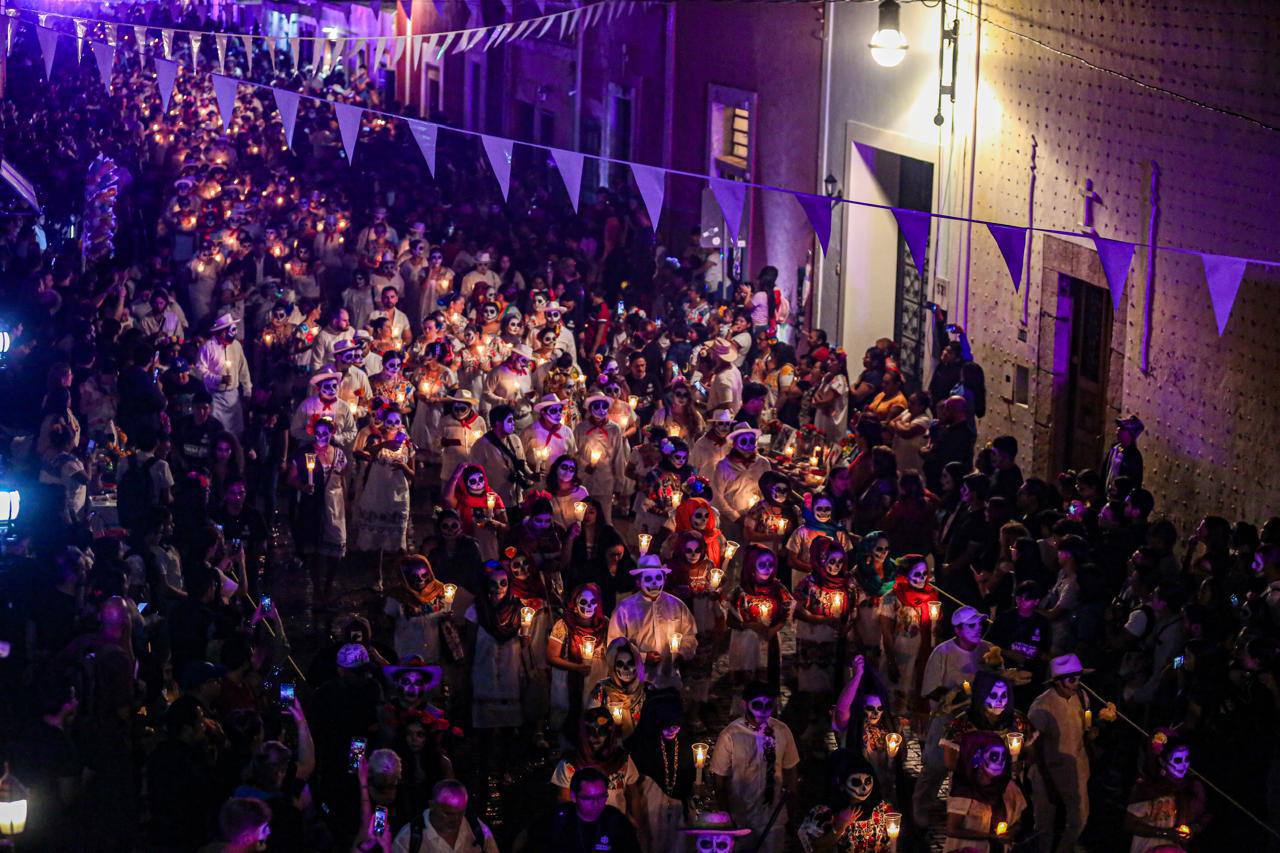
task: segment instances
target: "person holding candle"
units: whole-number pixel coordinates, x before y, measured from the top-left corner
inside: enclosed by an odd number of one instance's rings
[[[310,376],[309,383],[313,393],[299,404],[292,417],[289,434],[292,439],[299,442],[305,442],[311,439],[314,426],[320,418],[328,419],[332,427],[331,437],[334,444],[346,450],[351,449],[358,433],[358,429],[353,408],[337,396],[342,376],[329,364]]]
[[[692,444],[706,431],[706,422],[692,401],[694,390],[682,376],[676,378],[670,386],[668,392],[654,412],[649,423],[664,427],[672,437],[682,438]],[[724,423],[729,424],[729,413],[726,409]]]
[[[457,467],[444,491],[445,505],[458,512],[464,533],[476,539],[483,557],[487,559],[497,558],[499,550],[499,537],[505,535],[508,523],[505,504],[495,491],[489,488],[486,470],[475,464],[465,464]]]
[[[570,528],[565,542],[562,559],[565,586],[575,588],[586,583],[595,583],[602,592],[602,607],[606,617],[613,611],[619,597],[635,591],[634,579],[628,572],[634,565],[624,565],[631,560],[621,534],[607,519],[600,504],[593,498],[587,498],[582,522]]]
[[[727,622],[731,631],[727,666],[739,684],[772,673],[776,682],[780,669],[780,643],[777,637],[790,618],[795,599],[777,578],[777,559],[774,551],[759,545],[749,545],[745,551],[739,586],[730,593],[727,600]]]
[[[799,525],[800,515],[791,498],[792,485],[790,479],[780,472],[770,470],[761,473],[757,485],[763,498],[749,509],[742,518],[742,526],[745,543],[758,545],[769,549],[779,556],[779,571],[785,575],[786,568],[781,564],[788,553],[783,549],[789,538]]]
[[[693,443],[690,452],[690,464],[702,474],[708,475],[731,450],[733,446],[727,437],[733,428],[732,415],[728,409],[717,409],[707,420],[707,427]]]
[[[1034,754],[1032,749],[1038,736],[1026,715],[1014,707],[1013,687],[1009,680],[999,674],[985,670],[977,672],[971,684],[971,695],[968,709],[954,718],[947,726],[940,741],[947,767],[956,770],[964,737],[972,731],[991,731],[1008,741],[1007,735],[1014,732],[1018,735],[1018,755],[1010,754],[1014,765],[1015,778],[1024,778],[1017,768],[1030,766]]]
[[[579,465],[574,456],[566,454],[556,458],[547,470],[544,486],[553,510],[553,519],[558,526],[565,529],[580,522],[575,507],[589,496],[587,489],[583,487],[578,475]]]
[[[830,850],[834,853],[889,853],[895,848],[887,830],[888,816],[893,811],[873,769],[862,757],[852,750],[839,749],[827,756],[827,774],[826,803],[815,806],[802,821],[797,832],[802,849],[807,853]]]
[[[629,817],[633,824],[642,821],[644,813],[639,786],[639,773],[627,750],[622,745],[621,729],[608,711],[602,708],[586,710],[581,718],[574,746],[565,753],[552,772],[550,781],[559,802],[570,802],[572,777],[581,769],[595,768],[604,774],[608,781],[608,804]]]
[[[1049,667],[1049,686],[1031,705],[1028,714],[1031,723],[1040,733],[1040,760],[1032,777],[1036,831],[1041,834],[1040,850],[1067,853],[1073,849],[1088,820],[1089,812],[1088,786],[1090,773],[1090,762],[1086,746],[1089,724],[1088,696],[1079,689],[1081,676],[1093,671],[1084,668],[1076,655],[1068,654],[1051,659]],[[1055,822],[1061,820],[1062,832],[1057,832]]]
[[[660,461],[644,477],[639,488],[639,506],[634,524],[637,530],[642,530],[654,536],[655,550],[659,548],[675,525],[673,517],[685,498],[684,485],[689,478],[697,473],[688,463],[688,445],[684,440],[668,436],[659,441]]]
[[[1191,746],[1187,740],[1170,729],[1160,728],[1148,742],[1142,771],[1130,795],[1125,817],[1125,829],[1133,834],[1129,853],[1149,853],[1191,849],[1191,842],[1210,820],[1205,785],[1191,774]]]
[[[473,537],[464,533],[462,520],[458,510],[448,507],[438,507],[434,519],[435,535],[424,538],[419,551],[430,559],[435,577],[447,584],[451,583],[458,587],[455,602],[455,612],[462,615],[475,598],[484,592],[483,570],[484,562],[478,541]]]
[[[359,523],[356,545],[359,549],[378,552],[378,580],[374,591],[382,591],[382,561],[385,552],[399,553],[406,549],[410,507],[410,485],[413,479],[416,455],[404,429],[401,413],[393,408],[383,411],[382,426],[378,433],[369,435],[364,444],[355,449],[355,456],[368,464],[361,490],[354,507]]]
[[[622,429],[608,418],[613,399],[597,391],[585,400],[588,416],[575,426],[575,440],[578,448],[577,461],[586,490],[603,507],[605,519],[611,519],[614,495],[624,480],[629,451]]]
[[[252,395],[252,378],[242,345],[238,339],[238,324],[230,313],[222,313],[210,327],[210,337],[202,346],[193,367],[195,375],[202,380],[214,399],[214,417],[236,436],[244,431],[244,407],[242,398]]]
[[[507,541],[518,547],[529,559],[534,569],[553,588],[551,597],[556,607],[560,606],[560,596],[564,592],[562,559],[566,540],[566,532],[554,519],[554,504],[546,492],[530,492],[526,497],[523,521],[515,525]]]
[[[476,399],[474,393],[464,388],[455,391],[444,399],[448,406],[440,426],[439,444],[440,454],[440,476],[446,498],[450,490],[448,485],[450,478],[455,477],[460,465],[473,461],[471,457],[472,449],[486,431],[486,425],[476,412]]]
[[[686,730],[681,700],[677,690],[651,690],[647,697],[636,729],[624,743],[640,775],[637,822],[643,849],[657,851],[679,851],[683,840],[679,833],[687,803],[694,792],[698,771],[698,760],[693,747],[693,738]],[[708,756],[704,754],[701,760],[704,764]]]
[[[756,849],[762,853],[780,853],[786,846],[786,828],[790,814],[797,813],[796,802],[799,756],[794,737],[789,726],[772,716],[776,706],[776,693],[766,682],[750,682],[743,690],[744,714],[730,723],[719,735],[714,746],[710,767],[713,782],[721,807],[732,815],[737,825],[752,830],[758,842]],[[767,836],[764,829],[772,821]]]
[[[849,535],[834,518],[834,501],[830,494],[821,492],[816,494],[806,494],[802,508],[802,522],[787,539],[786,551],[791,572],[793,590],[817,567],[810,563],[813,543],[822,536],[836,541],[846,555],[852,547],[852,541]]]
[[[1026,798],[1013,778],[1013,763],[1004,740],[997,734],[989,731],[975,731],[966,735],[960,746],[958,763],[947,804],[946,837],[943,850],[988,853],[1004,850],[1018,835],[1019,821],[1027,806]]]
[[[516,343],[502,363],[483,378],[482,404],[488,412],[498,405],[510,406],[516,414],[519,423],[529,416],[529,400],[533,394],[531,372],[534,362],[534,352],[525,343]]]
[[[713,494],[713,504],[720,513],[721,525],[731,531],[742,530],[742,517],[764,497],[759,482],[762,476],[771,469],[771,463],[757,453],[758,431],[744,424],[737,424],[728,436],[731,446],[729,453],[715,465],[708,478]]]
[[[881,664],[881,657],[883,637],[878,612],[883,596],[892,590],[897,577],[897,563],[890,555],[891,544],[886,534],[880,531],[870,531],[857,543],[851,561],[851,591],[855,586],[858,597],[858,605],[855,613],[851,614],[854,631],[854,641],[861,652],[867,655],[870,662],[878,668]]]
[[[288,471],[288,484],[296,492],[291,514],[294,546],[307,567],[318,602],[326,600],[332,587],[336,562],[346,554],[346,498],[343,474],[349,464],[345,452],[333,444],[334,421],[322,416],[312,427],[312,439],[294,452]]]
[[[371,396],[386,400],[386,405],[399,410],[406,420],[411,416],[415,408],[416,400],[413,383],[407,380],[401,369],[405,362],[404,353],[398,350],[390,350],[382,356],[382,370],[368,379]]]
[[[530,460],[534,471],[540,474],[548,471],[551,461],[565,455],[574,456],[577,449],[576,439],[572,431],[563,424],[565,403],[555,394],[546,394],[532,407],[537,418],[520,434],[525,448],[526,458]]]
[[[942,608],[938,593],[929,580],[929,567],[924,555],[910,554],[897,559],[899,572],[891,592],[882,598],[877,612],[881,628],[885,668],[889,681],[893,686],[893,711],[899,715],[912,715],[917,727],[922,730],[927,711],[921,692],[925,665],[939,639]]]
[[[639,592],[621,600],[611,617],[608,634],[609,642],[623,636],[634,642],[644,656],[650,681],[657,687],[682,686],[681,672],[677,664],[691,659],[696,653],[698,645],[695,622],[689,608],[680,599],[663,589],[670,570],[657,554],[644,554],[631,574],[639,580]],[[678,632],[681,638],[678,648],[672,649],[671,637]]]
[[[446,601],[445,584],[436,578],[429,559],[422,554],[409,554],[404,557],[400,567],[401,581],[387,596],[383,605],[383,612],[394,621],[393,648],[400,659],[416,656],[431,664],[439,664],[442,660],[442,621],[450,617],[452,601]]]
[[[875,678],[873,674],[868,674],[861,689],[855,688],[856,695],[848,715],[849,723],[844,742],[846,747],[859,753],[874,770],[881,790],[889,799],[896,799],[898,791],[907,789],[898,780],[905,780],[903,766],[906,755],[900,718],[891,713],[889,693]],[[859,675],[858,665],[855,661],[855,675]]]
[[[600,587],[593,583],[586,583],[575,588],[569,598],[562,617],[555,622],[546,641],[546,660],[552,668],[551,703],[554,724],[558,715],[564,723],[577,720],[591,689],[606,675],[604,655],[608,621],[603,607]]]
[[[705,558],[716,568],[721,569],[721,579],[729,577],[729,569],[726,545],[727,541],[717,524],[717,515],[710,502],[701,497],[690,496],[684,499],[675,512],[674,536],[668,539],[667,543],[674,543],[676,538],[685,533],[694,533],[702,540]],[[671,548],[664,548],[665,553]]]
[[[606,676],[592,687],[587,704],[587,708],[605,708],[615,717],[621,727],[624,739],[632,733],[639,720],[647,694],[644,657],[636,645],[623,636],[610,641],[604,654]]]
[[[668,564],[672,571],[668,585],[672,592],[690,607],[697,629],[698,649],[685,670],[686,693],[689,703],[691,725],[698,726],[711,699],[712,671],[721,638],[725,635],[726,623],[722,600],[724,592],[723,573],[707,556],[705,541],[697,531],[687,530],[670,538]],[[719,572],[720,582],[713,584],[712,572]]]
[[[481,730],[499,730],[486,739],[491,767],[499,766],[497,760],[511,740],[511,735],[522,723],[521,697],[526,680],[523,650],[526,641],[521,636],[521,601],[512,594],[509,571],[500,564],[491,561],[486,567],[485,591],[465,613],[464,619],[473,626],[471,641],[472,726]]]

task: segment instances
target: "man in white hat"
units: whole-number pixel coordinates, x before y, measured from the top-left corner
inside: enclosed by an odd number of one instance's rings
[[[398,245],[399,239],[396,231],[387,221],[388,211],[384,206],[376,206],[372,212],[373,221],[369,225],[362,229],[357,238],[356,252],[363,256],[372,244],[376,242],[376,232],[382,232],[384,240],[393,245]],[[381,230],[377,227],[381,225]]]
[[[465,275],[461,284],[461,295],[469,300],[477,284],[488,284],[491,295],[500,286],[501,280],[497,273],[491,269],[492,255],[488,250],[481,252],[476,258],[476,267]]]
[[[247,398],[252,394],[252,380],[241,343],[237,339],[237,324],[228,312],[217,317],[211,329],[210,338],[202,345],[193,371],[213,396],[214,415],[228,430],[238,437],[244,431],[244,420],[242,395]]]
[[[929,700],[932,713],[928,730],[922,744],[924,764],[913,793],[914,817],[917,826],[929,826],[931,809],[936,810],[940,804],[937,794],[947,772],[943,750],[940,741],[956,709],[955,700],[964,701],[966,693],[963,686],[971,684],[984,656],[994,647],[981,639],[984,616],[972,606],[961,606],[950,618],[956,637],[937,645],[930,653],[923,676],[921,695]]]
[[[731,412],[726,408],[721,408],[714,411],[708,421],[708,427],[705,433],[693,442],[689,457],[689,464],[703,476],[709,477],[715,467],[729,452],[732,446],[727,438],[733,427]]]
[[[370,286],[376,296],[381,294],[386,287],[393,287],[399,295],[403,294],[405,287],[404,282],[399,273],[397,267],[395,253],[391,250],[386,250],[381,255],[379,265],[370,273]]]
[[[1093,671],[1084,668],[1076,655],[1068,654],[1051,659],[1049,670],[1049,686],[1031,705],[1027,716],[1040,734],[1036,745],[1043,762],[1033,773],[1032,782],[1039,850],[1043,853],[1069,853],[1073,851],[1088,819],[1089,811],[1088,787],[1090,768],[1086,743],[1088,698],[1080,689],[1080,677]],[[1059,818],[1064,826],[1055,841],[1055,829]]]
[[[710,412],[723,408],[735,413],[741,402],[743,386],[743,376],[735,364],[739,355],[738,347],[729,340],[718,338],[710,343],[707,349],[708,371],[706,408]]]
[[[572,330],[563,323],[566,308],[557,302],[551,302],[544,310],[545,323],[542,328],[545,329],[549,328],[554,331],[556,336],[553,346],[556,351],[570,354],[573,361],[574,366],[578,366],[577,355],[577,344]],[[535,330],[530,330],[530,334],[534,334]]]
[[[692,837],[695,853],[732,853],[736,848],[737,839],[751,834],[751,828],[736,828],[731,815],[724,811],[705,811],[693,813],[685,826],[680,829],[681,833]]]
[[[647,680],[656,688],[669,687],[682,688],[682,679],[675,662],[692,660],[697,650],[697,628],[690,609],[678,598],[663,590],[669,570],[657,554],[645,554],[640,557],[637,567],[629,572],[637,578],[639,590],[618,603],[610,620],[606,642],[611,643],[620,636],[632,641],[645,657]]]
[[[363,359],[363,350],[353,339],[341,339],[334,346],[334,368],[342,377],[338,393],[339,397],[351,407],[356,418],[363,416],[361,408],[367,405],[372,396],[371,386],[367,375],[361,366]]]
[[[460,389],[446,399],[446,410],[441,422],[440,433],[441,466],[440,479],[442,487],[449,482],[458,466],[468,461],[473,447],[486,431],[486,424],[476,411],[477,401],[473,392],[468,389]]]
[[[525,454],[533,470],[541,475],[555,459],[564,454],[575,455],[577,443],[573,432],[563,424],[565,403],[555,394],[546,394],[534,404],[535,421],[522,432],[521,438],[525,447]]]
[[[613,399],[598,391],[586,399],[587,417],[578,423],[575,429],[575,439],[578,447],[577,458],[582,481],[591,497],[599,501],[603,509],[603,521],[610,524],[614,495],[619,483],[623,482],[629,455],[629,448],[620,427],[608,418]]]
[[[293,439],[300,442],[309,440],[316,421],[324,416],[333,420],[335,427],[333,443],[350,452],[358,431],[352,408],[338,394],[342,376],[331,365],[323,367],[310,378],[311,395],[300,403],[291,420],[290,434]]]
[[[485,377],[483,393],[483,407],[486,413],[496,406],[503,405],[511,406],[517,412],[517,422],[521,419],[521,409],[527,414],[527,401],[532,393],[531,376],[534,354],[528,346],[524,343],[515,345],[505,361]]]
[[[771,463],[757,452],[759,432],[744,423],[739,423],[728,433],[729,451],[714,467],[708,479],[713,492],[713,504],[721,514],[722,524],[738,526],[743,515],[762,498],[759,486],[759,478],[763,473],[772,469]]]
[[[316,336],[311,352],[310,367],[315,370],[335,362],[335,347],[338,341],[352,339],[354,333],[351,327],[349,310],[344,307],[330,308],[325,325]]]

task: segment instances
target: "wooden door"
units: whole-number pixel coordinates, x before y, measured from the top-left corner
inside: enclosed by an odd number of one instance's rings
[[[1105,439],[1110,434],[1106,422],[1107,383],[1109,368],[1113,308],[1108,290],[1074,278],[1070,280],[1071,290],[1071,349],[1068,408],[1068,425],[1064,465],[1072,469],[1097,468],[1101,464],[1105,450]]]

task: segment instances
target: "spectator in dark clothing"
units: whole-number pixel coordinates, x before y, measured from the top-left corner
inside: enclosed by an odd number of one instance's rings
[[[70,734],[70,728],[77,709],[78,701],[70,684],[61,678],[47,677],[37,687],[39,718],[11,734],[11,743],[6,747],[11,772],[23,781],[29,791],[27,825],[21,841],[23,850],[73,850],[76,829],[72,810],[78,797],[84,764]]]
[[[167,404],[167,400],[157,381],[157,354],[155,348],[149,344],[140,344],[133,352],[132,363],[121,371],[118,384],[119,402],[117,409],[118,426],[127,434],[136,434],[146,429],[159,433],[162,426],[162,416]]]
[[[216,598],[219,581],[218,574],[206,568],[193,572],[194,576],[186,579],[187,596],[179,601],[170,612],[168,622],[170,647],[174,672],[181,671],[182,666],[189,661],[204,661],[208,644],[213,635],[215,620],[212,605]]]
[[[994,528],[987,522],[986,503],[990,481],[982,474],[974,473],[966,476],[962,482],[960,491],[963,508],[944,534],[943,544],[945,563],[939,575],[939,586],[967,603],[977,604],[978,592],[974,572],[985,554],[993,553],[998,544],[998,528]]]
[[[852,385],[850,392],[850,408],[859,410],[865,407],[880,391],[883,378],[886,369],[885,362],[885,352],[874,345],[866,350],[863,361],[863,369],[856,380]]]
[[[146,787],[151,814],[149,850],[183,851],[196,849],[200,840],[209,837],[217,794],[208,748],[210,731],[218,727],[206,719],[204,710],[194,697],[179,697],[168,709],[165,716],[166,739],[160,743],[148,758],[145,769]]]
[[[531,831],[526,843],[517,845],[517,851],[557,851],[561,853],[589,853],[593,851],[607,850],[616,853],[639,853],[640,848],[634,827],[622,812],[608,804],[608,779],[602,771],[593,767],[585,767],[575,773],[570,783],[571,803],[560,804],[546,820]]]
[[[75,637],[80,604],[77,593],[79,586],[85,579],[84,571],[86,562],[78,551],[68,550],[55,561],[53,586],[37,590],[29,604],[27,627],[27,653],[33,663],[38,663],[62,651]]]
[[[1102,466],[1106,485],[1109,490],[1115,477],[1128,476],[1134,489],[1142,486],[1144,470],[1142,455],[1136,444],[1138,438],[1144,430],[1144,424],[1135,414],[1122,419],[1116,419],[1115,443],[1108,452]]]
[[[327,767],[343,767],[347,762],[351,739],[355,737],[370,738],[377,726],[377,710],[382,704],[382,692],[378,681],[372,677],[369,652],[362,644],[350,643],[341,648],[337,655],[338,676],[320,685],[316,692],[310,716],[314,722],[317,755],[321,765]],[[323,781],[327,793],[331,789],[330,780],[328,776]]]
[[[211,394],[203,389],[194,395],[192,415],[182,419],[175,425],[173,442],[176,460],[182,472],[208,467],[212,464],[214,443],[217,436],[226,430],[219,420],[212,415],[213,403]]]
[[[1018,450],[1018,441],[1012,436],[1005,435],[996,437],[991,443],[992,459],[995,469],[992,478],[992,495],[1004,497],[1012,504],[1017,503],[1019,490],[1023,483],[1022,473],[1016,461]]]
[[[768,388],[763,384],[756,382],[747,382],[743,386],[741,407],[735,418],[735,422],[746,422],[752,429],[761,429],[760,416],[766,404],[768,395]]]
[[[928,391],[936,407],[940,408],[941,402],[951,395],[951,390],[960,380],[960,369],[963,362],[963,347],[959,341],[950,341],[943,348],[933,375],[928,386]],[[939,412],[935,409],[935,415]]]
[[[936,493],[942,492],[941,472],[949,462],[959,462],[967,472],[972,469],[975,439],[966,422],[967,404],[962,397],[946,398],[939,407],[938,419],[931,431],[929,442],[921,451],[927,488]]]
[[[985,639],[1003,649],[1006,664],[1031,673],[1030,680],[1014,690],[1018,707],[1027,707],[1042,690],[1051,638],[1051,629],[1048,620],[1037,611],[1043,595],[1043,587],[1035,581],[1021,581],[1016,585],[1014,595],[1015,608],[998,613]]]
[[[161,382],[163,391],[169,399],[169,410],[171,418],[178,419],[192,414],[196,396],[206,389],[204,384],[192,374],[189,364],[186,359],[180,357],[175,359],[169,370],[164,373]]]
[[[234,550],[243,551],[251,580],[255,578],[255,569],[266,562],[269,529],[260,512],[246,503],[247,487],[243,480],[231,480],[226,485],[221,506],[212,510],[210,516],[215,523],[222,525],[224,538]]]

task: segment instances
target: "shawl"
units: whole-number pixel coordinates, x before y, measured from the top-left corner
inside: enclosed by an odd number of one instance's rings
[[[500,562],[509,575],[511,594],[525,606],[531,606],[538,610],[546,603],[548,596],[547,588],[541,573],[530,558],[515,546],[507,546],[502,553]],[[519,556],[524,556],[527,563],[528,576],[522,579],[516,577],[510,566],[511,561]]]
[[[720,566],[723,554],[720,533],[717,524],[718,518],[710,503],[704,499],[691,497],[683,501],[675,514],[675,533],[690,531],[700,534],[705,541],[706,556],[715,566]],[[699,507],[708,511],[708,520],[704,530],[694,530],[692,522],[693,514]]]
[[[575,772],[586,767],[597,767],[607,776],[611,776],[621,770],[629,758],[627,751],[622,747],[619,727],[614,723],[611,715],[605,708],[594,708],[584,712],[579,722],[578,741],[576,747],[564,753],[564,759]],[[598,751],[592,749],[587,734],[587,727],[589,723],[609,725],[610,735],[604,746]]]
[[[847,566],[838,574],[833,576],[828,573],[825,566],[826,559],[833,546],[837,544],[833,538],[823,535],[819,535],[810,544],[809,564],[813,567],[809,576],[811,585],[818,589],[829,591],[846,590],[848,586],[848,577]],[[842,551],[844,546],[839,546]]]
[[[477,531],[476,516],[477,510],[487,514],[487,496],[492,493],[495,497],[494,512],[506,507],[500,495],[490,490],[487,475],[483,467],[479,465],[467,465],[463,469],[455,488],[454,497],[457,510],[465,532],[469,535],[475,535]],[[484,492],[478,496],[468,491],[465,484],[466,480],[477,472],[485,477]]]
[[[577,662],[583,662],[582,641],[588,637],[595,637],[598,649],[607,635],[608,622],[604,614],[604,604],[600,588],[596,583],[590,582],[579,585],[574,589],[567,601],[563,616],[568,632],[562,646],[561,657]],[[590,591],[595,595],[597,603],[595,615],[589,620],[583,619],[572,604],[567,602],[574,602],[584,591]]]
[[[501,601],[494,604],[487,591],[476,599],[477,623],[500,643],[505,643],[516,637],[520,629],[520,617],[521,601],[513,595],[510,586]],[[487,580],[499,574],[504,574],[510,577],[508,569],[491,565],[487,572]]]
[[[1001,776],[979,783],[978,770],[974,765],[977,753],[996,745],[1004,745],[1001,735],[987,731],[974,731],[965,735],[960,746],[960,755],[953,778],[950,796],[977,799],[992,808],[991,825],[1006,820],[1004,793],[1011,780],[1013,760],[1006,761],[1005,771]]]
[[[429,559],[422,555],[412,554],[405,557],[401,565],[401,585],[391,593],[402,604],[418,607],[431,604],[444,593],[444,584],[436,578]],[[415,590],[408,581],[407,570],[414,565],[425,565],[428,571],[428,579],[422,590]]]
[[[854,579],[867,595],[873,598],[880,598],[893,587],[893,579],[897,573],[896,562],[891,558],[886,558],[882,574],[875,568],[873,551],[876,543],[880,538],[888,538],[882,531],[871,531],[861,539],[855,549],[854,570]]]
[[[920,649],[916,656],[915,671],[912,679],[917,694],[922,683],[925,666],[933,646],[934,627],[930,614],[929,602],[940,600],[935,589],[927,582],[924,590],[917,590],[911,586],[905,575],[899,575],[894,582],[893,593],[902,606],[912,608],[918,612],[920,625]],[[1012,696],[1009,703],[1012,707]]]
[[[650,779],[669,797],[683,801],[691,795],[695,779],[695,766],[692,745],[693,737],[683,728],[673,741],[663,740],[661,732],[664,727],[682,723],[682,710],[679,695],[674,689],[650,690],[646,698],[636,729],[625,744],[639,772]],[[675,786],[668,787],[667,782],[674,775]]]

